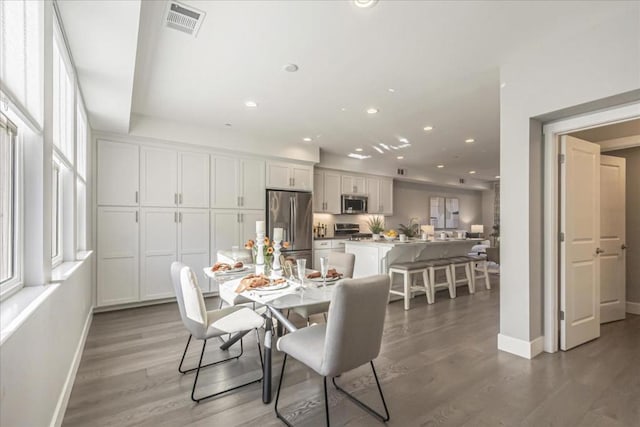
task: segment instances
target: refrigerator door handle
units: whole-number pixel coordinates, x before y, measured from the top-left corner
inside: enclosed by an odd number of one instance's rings
[[[295,234],[297,224],[296,215],[297,214],[296,209],[296,201],[295,197],[293,197],[289,200],[291,200],[292,211],[291,222],[290,220],[292,232],[292,247],[296,248],[295,247],[295,243],[296,239]]]

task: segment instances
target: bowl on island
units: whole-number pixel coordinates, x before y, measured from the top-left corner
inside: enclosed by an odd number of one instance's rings
[[[392,241],[396,239],[398,237],[391,235],[391,236],[384,234],[383,237],[384,235],[385,240],[390,241]]]

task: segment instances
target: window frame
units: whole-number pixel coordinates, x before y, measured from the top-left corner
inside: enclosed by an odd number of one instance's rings
[[[52,179],[51,210],[52,214],[51,221],[52,228],[51,237],[51,258],[52,268],[59,266],[63,260],[63,242],[64,238],[63,221],[63,207],[64,203],[63,188],[63,167],[60,160],[55,155],[52,164]],[[55,243],[55,253],[54,250],[54,241]]]
[[[13,166],[12,199],[12,224],[13,256],[12,263],[13,273],[11,277],[0,283],[0,302],[24,286],[23,275],[24,258],[23,249],[23,167],[22,140],[19,129],[11,119],[0,111],[0,128],[6,128],[12,136],[13,142],[13,157],[12,162]]]

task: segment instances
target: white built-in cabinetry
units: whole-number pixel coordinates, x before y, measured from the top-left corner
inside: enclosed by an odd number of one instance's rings
[[[315,240],[313,248],[313,269],[320,270],[320,258],[324,256],[328,256],[332,252],[340,252],[344,253],[345,249],[346,239],[326,239],[322,240]]]
[[[267,188],[305,191],[311,191],[313,187],[313,167],[309,166],[292,163],[274,162],[267,162],[266,179],[266,184]]]
[[[138,206],[139,202],[139,146],[117,142],[101,141],[97,148],[97,172],[98,176],[97,185],[97,205]]]
[[[335,214],[341,214],[341,175],[337,172],[331,171],[327,171],[316,169],[314,173],[314,211],[319,212]]]
[[[314,172],[314,212],[341,214],[341,194],[363,195],[368,197],[368,214],[393,215],[393,179],[379,176],[342,174],[338,171],[316,168]]]
[[[393,215],[393,182],[390,178],[372,177],[366,177],[366,183],[368,199],[368,213],[372,214]]]
[[[362,195],[366,195],[365,177],[361,176],[347,175],[342,175],[341,180],[341,184],[342,194]]]
[[[225,156],[213,155],[211,159],[211,208],[230,209],[240,208],[251,209],[264,209],[265,201],[265,161],[253,159],[242,159]]]

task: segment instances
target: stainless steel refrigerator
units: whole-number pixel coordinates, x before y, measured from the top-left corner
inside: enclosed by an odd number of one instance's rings
[[[295,259],[302,258],[307,259],[307,267],[311,269],[312,259],[312,248],[313,244],[312,233],[313,212],[312,205],[312,194],[309,192],[299,192],[272,190],[267,190],[267,201],[266,224],[268,236],[272,238],[274,228],[283,228],[284,232],[284,240],[290,243],[289,248],[281,250],[284,255]]]

